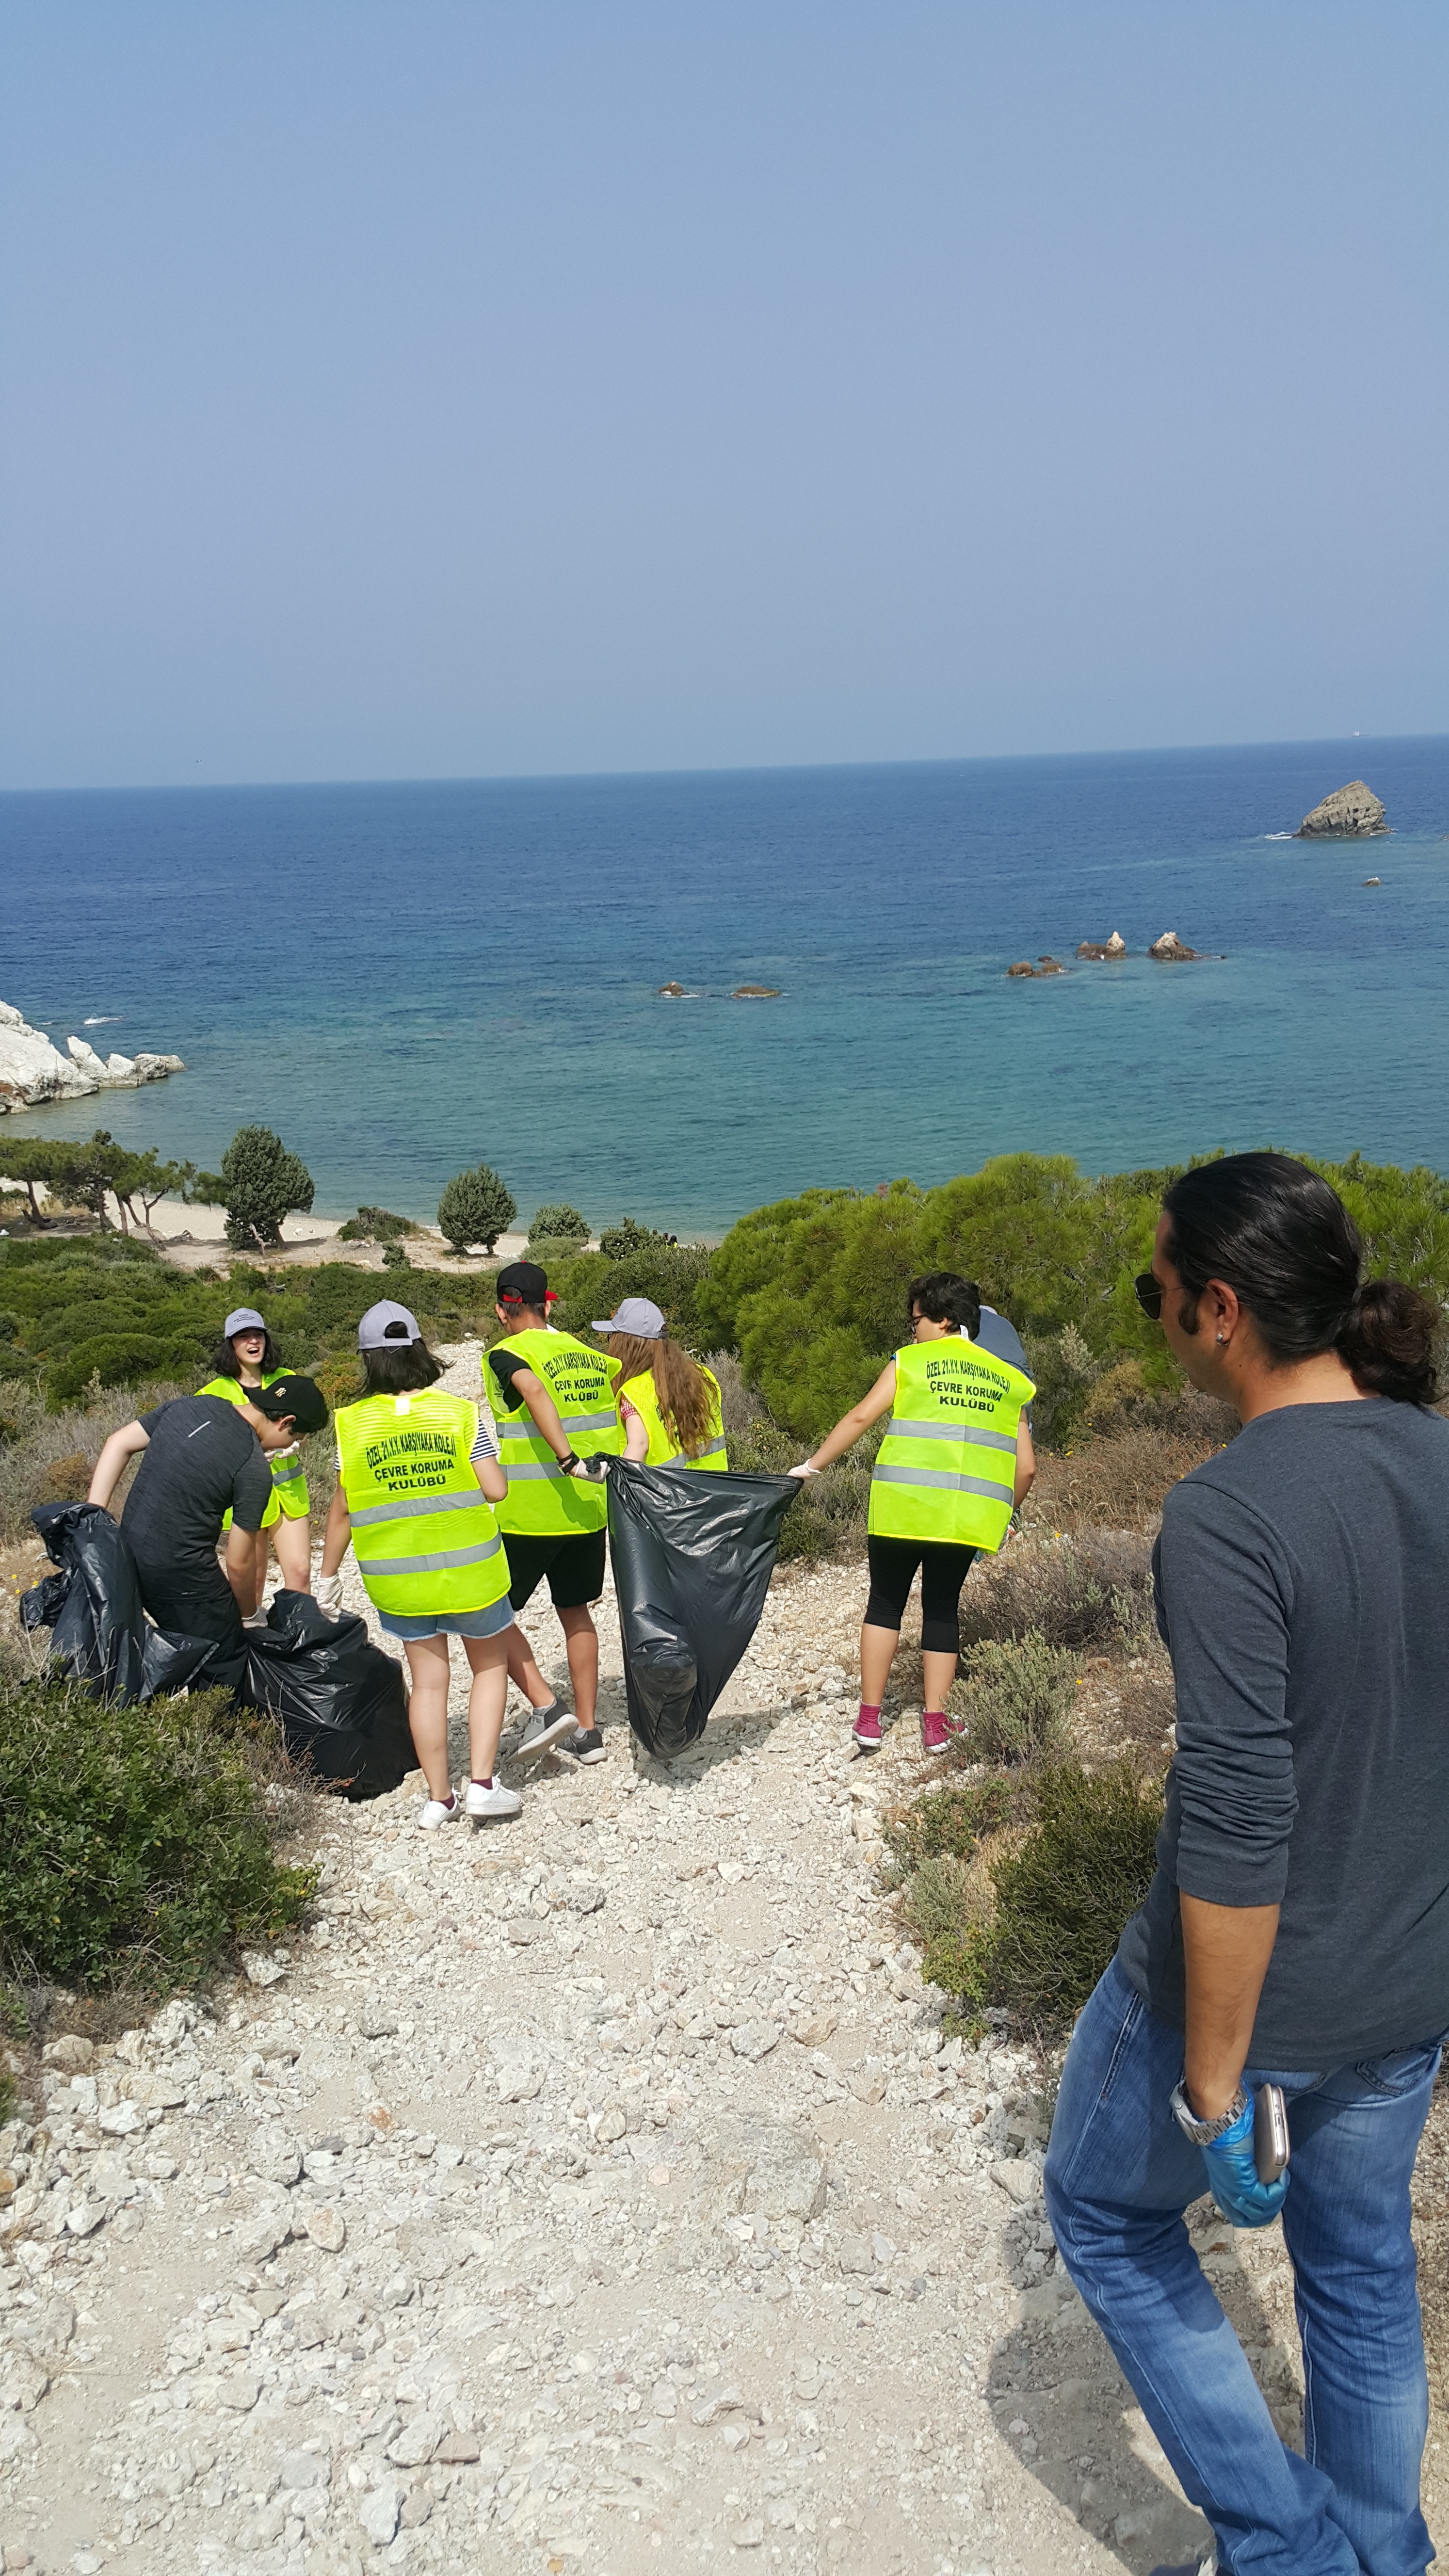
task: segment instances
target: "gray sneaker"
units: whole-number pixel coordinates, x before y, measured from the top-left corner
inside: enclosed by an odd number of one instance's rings
[[[542,1709],[531,1711],[521,1736],[513,1749],[515,1756],[531,1758],[540,1755],[575,1730],[575,1717],[555,1699]]]
[[[558,1748],[560,1753],[581,1765],[591,1765],[603,1762],[607,1756],[601,1732],[597,1727],[587,1730],[575,1727],[572,1733],[566,1736]]]

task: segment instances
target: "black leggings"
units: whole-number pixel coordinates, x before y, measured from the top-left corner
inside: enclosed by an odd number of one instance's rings
[[[959,1649],[959,1602],[961,1589],[977,1549],[965,1545],[872,1535],[867,1539],[870,1592],[865,1614],[865,1624],[899,1632],[911,1585],[918,1567],[922,1574],[922,1650],[955,1655]]]

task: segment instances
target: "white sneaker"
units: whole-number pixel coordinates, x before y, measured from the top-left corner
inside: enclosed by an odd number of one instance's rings
[[[435,1831],[449,1823],[459,1820],[463,1810],[455,1792],[451,1793],[448,1801],[444,1802],[428,1799],[423,1806],[419,1820],[422,1830]]]
[[[476,1782],[469,1782],[464,1804],[467,1817],[477,1820],[500,1820],[514,1818],[522,1812],[522,1799],[495,1780],[490,1788]]]

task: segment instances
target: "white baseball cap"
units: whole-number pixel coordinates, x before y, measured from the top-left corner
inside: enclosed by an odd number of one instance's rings
[[[406,1307],[394,1301],[385,1299],[376,1303],[363,1314],[358,1327],[358,1350],[363,1351],[406,1347],[423,1340],[422,1330],[415,1317]]]
[[[614,1333],[642,1339],[664,1338],[665,1334],[665,1318],[662,1311],[651,1301],[643,1298],[625,1298],[611,1319],[595,1320],[591,1328],[600,1335]]]

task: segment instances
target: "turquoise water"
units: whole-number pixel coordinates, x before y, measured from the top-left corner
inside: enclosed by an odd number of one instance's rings
[[[56,1038],[181,1053],[190,1070],[166,1085],[22,1115],[23,1132],[113,1133],[211,1167],[243,1119],[271,1123],[310,1165],[323,1214],[371,1201],[429,1218],[448,1174],[481,1158],[503,1171],[525,1217],[542,1198],[567,1197],[597,1222],[627,1211],[678,1230],[719,1230],[746,1208],[813,1183],[935,1182],[1004,1150],[1066,1151],[1097,1171],[1263,1142],[1449,1167],[1449,1032],[1443,994],[1449,927],[1449,736],[1420,739],[764,773],[0,796],[6,895],[0,994]],[[1358,845],[1280,839],[1325,792],[1360,775],[1386,800],[1394,836]],[[1223,958],[1194,966],[1075,966],[1077,941],[1118,930],[1139,953],[1165,929]],[[1060,979],[1008,982],[1006,965],[1048,950],[1074,968]],[[780,986],[776,1002],[730,1000],[745,980]],[[655,987],[674,977],[696,998],[662,1002]]]

